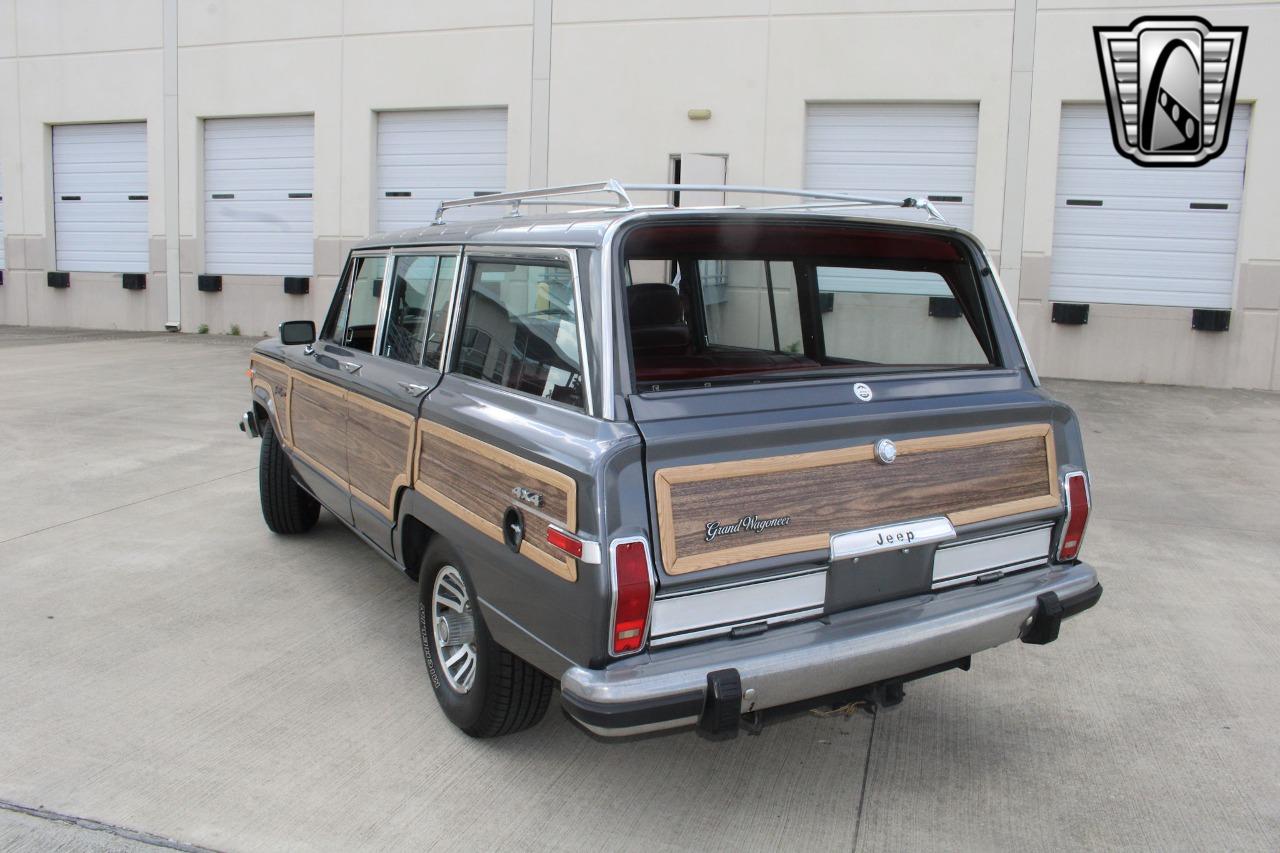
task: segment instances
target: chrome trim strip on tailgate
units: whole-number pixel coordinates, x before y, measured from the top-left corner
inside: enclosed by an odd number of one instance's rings
[[[820,615],[824,605],[826,589],[826,569],[745,584],[693,592],[654,600],[652,616],[651,645],[658,646],[727,633],[741,625],[762,622],[772,624]]]
[[[969,581],[978,575],[998,571],[1008,572],[1047,563],[1053,524],[1049,523],[1006,533],[940,546],[935,553],[932,577],[934,589]]]

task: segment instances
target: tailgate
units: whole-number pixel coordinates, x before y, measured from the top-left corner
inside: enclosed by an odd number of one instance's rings
[[[1025,384],[1017,372],[997,371],[944,379],[887,379],[872,383],[874,403],[856,400],[850,382],[804,382],[705,390],[701,393],[655,395],[633,399],[633,414],[644,438],[655,554],[664,591],[747,576],[767,576],[814,567],[831,567],[824,604],[828,612],[931,588],[935,548],[964,539],[967,531],[1042,530],[1047,555],[1048,528],[1061,507],[1054,424],[1069,420],[1070,411]],[[876,455],[877,441],[890,440],[897,455]],[[1021,547],[1037,546],[1023,538]]]

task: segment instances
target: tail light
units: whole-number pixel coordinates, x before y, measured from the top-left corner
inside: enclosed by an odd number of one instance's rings
[[[613,611],[610,634],[610,648],[613,655],[622,655],[640,650],[645,642],[654,589],[647,542],[642,539],[630,539],[613,542],[612,554]]]
[[[1057,558],[1060,563],[1076,559],[1082,544],[1090,512],[1090,496],[1086,475],[1082,472],[1076,471],[1066,475],[1064,482],[1064,490],[1067,512],[1063,523],[1057,551]]]

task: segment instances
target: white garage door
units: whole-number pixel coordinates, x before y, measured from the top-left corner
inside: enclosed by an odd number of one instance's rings
[[[433,221],[439,201],[502,191],[507,183],[507,116],[505,108],[486,108],[379,113],[378,123],[376,228],[382,232],[422,226]],[[481,208],[479,212],[462,210],[450,215],[453,219],[494,215],[494,208]]]
[[[1219,308],[1230,308],[1250,111],[1248,104],[1236,106],[1226,152],[1198,168],[1139,167],[1115,152],[1104,106],[1064,105],[1061,124],[1050,298],[1057,301]]]
[[[145,122],[55,126],[52,131],[56,268],[63,271],[146,272],[148,264],[148,182]]]
[[[211,119],[204,121],[205,273],[216,274],[273,275],[311,275],[313,268],[314,235],[313,231],[314,121],[311,116]]]
[[[978,104],[810,104],[807,111],[805,188],[838,191],[871,196],[929,198],[952,224],[972,228],[978,128]]]

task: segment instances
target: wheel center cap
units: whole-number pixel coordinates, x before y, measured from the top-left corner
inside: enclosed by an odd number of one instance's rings
[[[438,617],[436,621],[436,631],[437,637],[442,646],[448,644],[450,632],[448,621],[443,617]]]

